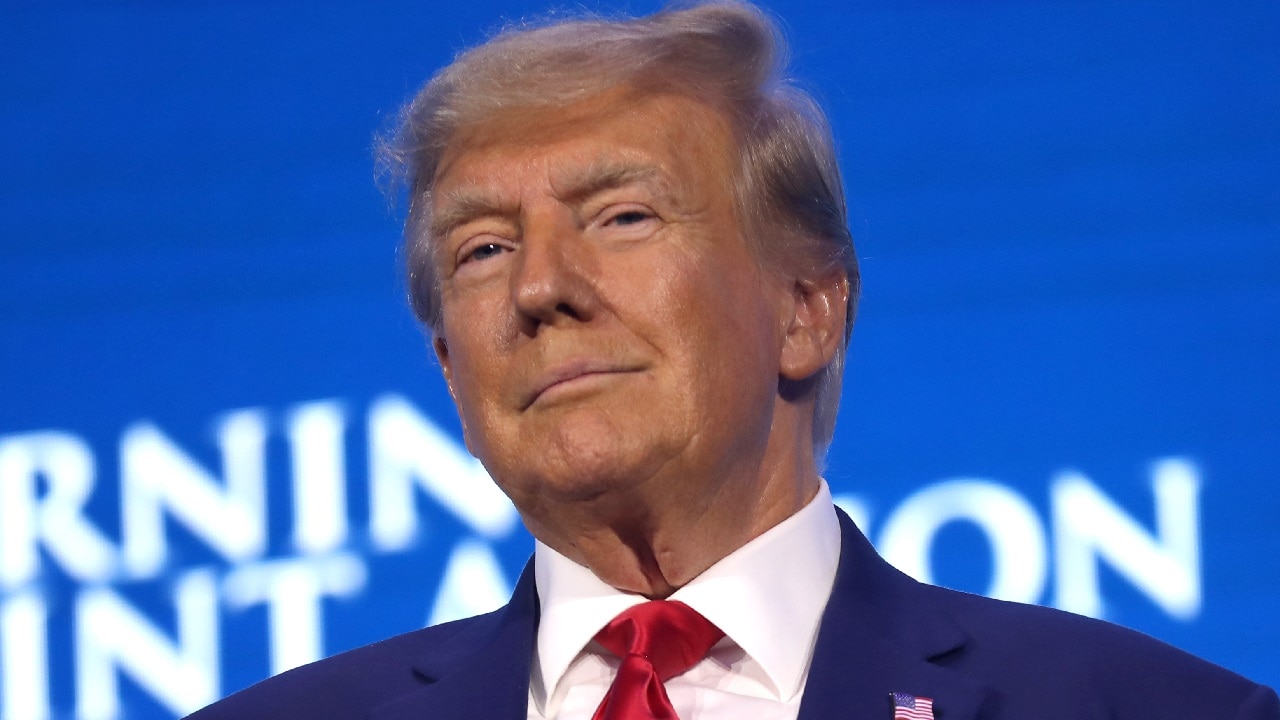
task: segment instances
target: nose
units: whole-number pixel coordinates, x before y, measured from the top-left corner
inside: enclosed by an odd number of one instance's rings
[[[523,330],[530,335],[536,334],[541,326],[554,326],[589,321],[594,317],[598,304],[592,276],[588,269],[589,253],[580,230],[570,214],[559,207],[528,212],[523,220],[520,242],[510,288],[512,303]]]

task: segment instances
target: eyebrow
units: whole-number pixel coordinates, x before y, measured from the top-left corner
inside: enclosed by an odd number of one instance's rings
[[[573,169],[552,178],[552,188],[558,198],[570,202],[580,202],[598,193],[638,183],[649,184],[659,191],[669,191],[669,185],[664,174],[660,172],[658,167],[650,163],[608,158],[601,158],[583,167]]]
[[[558,199],[572,203],[579,203],[598,193],[639,183],[647,184],[658,194],[671,195],[670,180],[652,163],[603,158],[584,166],[561,172],[551,180],[552,189]],[[478,187],[463,187],[444,193],[441,209],[432,214],[429,226],[431,237],[441,239],[457,228],[479,218],[508,215],[518,209],[518,203],[504,201],[490,192]]]
[[[478,218],[508,214],[513,210],[512,204],[503,202],[489,193],[477,188],[462,188],[444,193],[443,208],[432,213],[429,226],[432,238],[443,239],[456,228]]]

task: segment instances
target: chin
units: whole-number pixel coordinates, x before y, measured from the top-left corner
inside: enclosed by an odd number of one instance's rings
[[[670,454],[661,452],[661,446],[649,443],[633,435],[621,437],[613,433],[570,433],[564,427],[558,436],[543,445],[535,457],[526,456],[516,472],[522,490],[540,496],[542,500],[558,503],[576,503],[597,501],[612,495],[624,497],[634,488],[643,484],[661,470]]]
[[[592,502],[613,495],[624,497],[660,472],[682,451],[681,437],[687,434],[682,423],[654,422],[643,401],[579,402],[520,418],[518,422],[475,426],[481,430],[475,450],[495,480],[522,510],[548,503],[558,504]]]
[[[653,476],[660,463],[639,462],[634,458],[615,452],[606,454],[580,455],[562,458],[544,470],[536,480],[539,492],[548,499],[560,502],[590,502],[612,495],[624,495]]]
[[[546,500],[559,504],[576,504],[597,502],[625,489],[627,482],[625,478],[617,477],[603,477],[599,475],[577,475],[569,477],[544,477],[537,484],[535,491]]]

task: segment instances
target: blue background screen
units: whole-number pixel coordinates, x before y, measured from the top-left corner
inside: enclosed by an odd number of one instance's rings
[[[172,718],[286,668],[413,628],[501,604],[533,548],[514,511],[461,446],[459,424],[432,356],[405,303],[398,255],[399,217],[373,181],[372,138],[431,73],[502,25],[547,10],[537,2],[11,2],[0,5],[0,718]],[[951,587],[1096,615],[1149,633],[1270,685],[1280,684],[1280,491],[1280,5],[1273,2],[827,2],[770,1],[791,42],[794,73],[831,114],[865,283],[827,478],[837,498],[890,560],[915,576]]]

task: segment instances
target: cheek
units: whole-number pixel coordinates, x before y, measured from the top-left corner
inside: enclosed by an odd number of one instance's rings
[[[444,330],[447,341],[453,388],[460,411],[466,407],[475,411],[492,402],[498,388],[501,375],[502,321],[492,307],[492,303],[471,302],[453,304],[445,314]]]
[[[693,267],[685,280],[688,290],[679,306],[681,324],[689,330],[688,334],[715,363],[736,366],[752,365],[753,361],[768,362],[777,323],[766,296],[766,291],[753,267],[725,267],[721,258],[701,258],[702,267]]]
[[[742,389],[756,386],[770,388],[778,372],[777,315],[750,260],[741,260],[735,265],[726,258],[704,254],[685,254],[676,262],[651,270],[650,278],[661,278],[657,283],[651,281],[637,289],[648,297],[648,312],[644,319],[661,350],[679,369],[684,390],[689,393],[722,396],[740,394]],[[716,397],[714,406],[723,405],[726,397]]]

